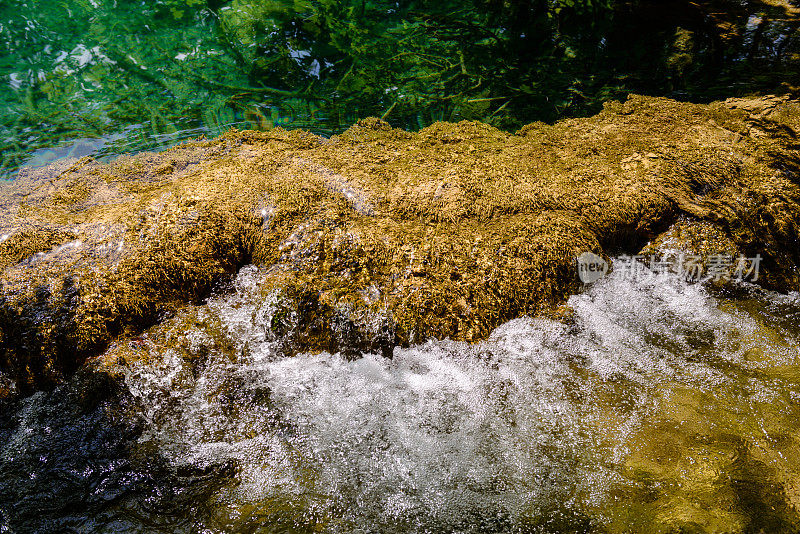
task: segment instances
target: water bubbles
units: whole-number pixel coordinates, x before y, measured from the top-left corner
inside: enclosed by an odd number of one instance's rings
[[[752,410],[769,410],[769,403],[792,403],[791,388],[782,375],[762,376],[765,369],[792,364],[798,353],[796,337],[771,338],[762,323],[726,300],[722,305],[703,287],[667,274],[633,280],[611,274],[568,302],[575,312],[569,324],[546,319],[520,318],[502,325],[484,342],[473,344],[444,340],[395,349],[393,360],[370,354],[355,360],[328,353],[285,356],[267,332],[280,302],[278,293],[261,293],[261,272],[253,266],[241,270],[231,294],[222,296],[162,327],[176,341],[168,347],[150,347],[152,357],[127,372],[127,387],[142,399],[149,427],[141,441],[155,446],[174,465],[215,465],[233,461],[237,473],[212,499],[211,509],[232,529],[248,528],[279,516],[303,524],[323,522],[328,532],[348,532],[357,527],[410,531],[457,530],[466,532],[511,531],[545,525],[572,530],[612,524],[630,498],[655,500],[641,512],[657,525],[661,509],[698,491],[712,492],[721,482],[703,477],[701,460],[676,463],[662,452],[679,437],[681,443],[722,432],[737,433],[744,444],[775,431],[754,423]],[[723,451],[679,447],[676,458],[693,458],[694,450],[723,459]],[[769,461],[790,465],[789,453],[778,449]],[[750,422],[732,424],[729,413],[749,414]],[[721,459],[715,469],[734,469]],[[709,503],[710,515],[722,504]]]

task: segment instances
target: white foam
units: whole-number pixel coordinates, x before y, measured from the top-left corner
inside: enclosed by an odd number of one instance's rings
[[[519,517],[554,505],[580,509],[605,498],[607,489],[620,477],[614,468],[629,452],[626,440],[656,408],[659,388],[669,381],[707,390],[730,379],[716,361],[754,367],[742,355],[758,343],[759,325],[750,317],[721,311],[704,289],[665,274],[631,281],[613,273],[569,301],[577,317],[572,325],[541,319],[520,318],[499,326],[485,342],[475,344],[441,341],[396,350],[392,361],[373,354],[352,362],[332,354],[281,356],[265,334],[277,296],[260,294],[260,271],[249,266],[238,275],[235,293],[213,300],[197,314],[204,324],[219,324],[219,331],[199,326],[178,334],[191,354],[209,349],[200,362],[169,349],[160,353],[160,362],[133,369],[127,377],[128,388],[143,399],[150,428],[143,439],[153,440],[174,463],[205,463],[233,459],[240,466],[236,485],[223,489],[225,506],[303,494],[316,510],[342,510],[368,524],[392,524],[400,521],[451,529],[466,517]],[[758,394],[765,400],[776,394],[769,382],[758,383]],[[798,353],[796,341],[789,350],[774,355],[792,362]],[[613,424],[609,424],[609,403],[614,405]]]

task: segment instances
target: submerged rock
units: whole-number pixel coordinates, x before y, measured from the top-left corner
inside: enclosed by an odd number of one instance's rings
[[[800,125],[800,103],[775,99],[739,99],[705,106],[636,96],[623,103],[611,103],[597,116],[545,125],[537,122],[511,135],[481,123],[435,124],[415,134],[395,129],[376,119],[362,121],[329,141],[303,131],[231,132],[217,139],[192,142],[161,153],[122,157],[107,165],[87,158],[26,170],[0,190],[0,367],[5,376],[0,389],[25,393],[54,384],[121,336],[132,336],[188,304],[199,303],[229,275],[250,262],[261,267],[263,294],[279,303],[265,329],[285,341],[287,351],[391,352],[393,347],[432,338],[483,339],[494,327],[517,316],[552,312],[580,287],[574,258],[586,250],[596,253],[636,252],[676,222],[687,218],[715,228],[714,235],[747,256],[762,255],[760,283],[774,289],[798,289],[800,166],[796,132]]]

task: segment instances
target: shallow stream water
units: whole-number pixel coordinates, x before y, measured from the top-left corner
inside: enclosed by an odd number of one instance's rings
[[[332,354],[285,356],[266,328],[277,308],[275,299],[259,297],[260,271],[248,266],[237,275],[233,289],[171,319],[131,343],[141,358],[120,367],[122,378],[114,380],[86,369],[57,391],[30,396],[0,420],[0,532],[620,532],[794,532],[800,530],[800,365],[800,296],[775,294],[750,285],[718,291],[665,274],[632,278],[613,273],[569,300],[575,316],[567,323],[522,317],[498,327],[487,341],[473,344],[439,340],[395,350],[392,360],[371,354],[352,361]]]

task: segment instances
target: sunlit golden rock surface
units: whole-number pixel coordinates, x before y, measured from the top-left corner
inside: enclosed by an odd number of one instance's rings
[[[655,98],[631,97],[626,103],[611,103],[597,116],[545,125],[537,122],[512,135],[479,123],[435,124],[415,134],[395,129],[377,119],[365,119],[330,141],[302,131],[232,132],[215,140],[199,140],[161,153],[122,157],[107,165],[84,158],[23,171],[0,191],[0,368],[22,393],[54,383],[120,336],[134,335],[182,306],[200,301],[230,274],[249,262],[268,269],[265,291],[278,296],[298,321],[290,337],[293,350],[380,351],[433,337],[476,341],[507,320],[525,314],[549,313],[581,287],[574,264],[576,255],[588,250],[602,254],[635,253],[677,221],[691,219],[716,228],[713,236],[747,255],[763,255],[761,283],[771,288],[797,289],[800,160],[796,133],[800,127],[800,104],[779,98],[739,99],[704,106]]]

